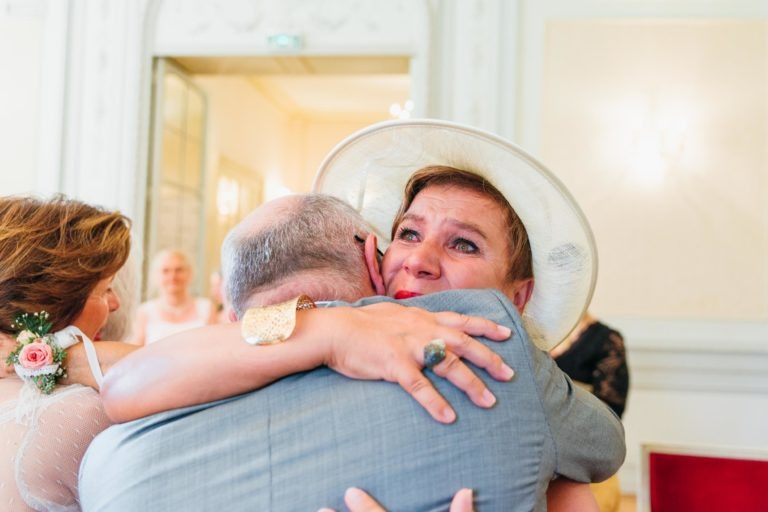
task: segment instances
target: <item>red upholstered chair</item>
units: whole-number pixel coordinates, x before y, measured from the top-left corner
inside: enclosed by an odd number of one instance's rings
[[[639,511],[644,512],[761,512],[768,511],[768,451],[737,448],[646,444],[642,446],[641,471],[641,491],[639,497]]]

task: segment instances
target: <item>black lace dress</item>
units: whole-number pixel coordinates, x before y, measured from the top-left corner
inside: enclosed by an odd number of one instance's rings
[[[559,367],[574,380],[590,385],[594,394],[606,403],[621,417],[625,408],[629,385],[629,375],[624,342],[620,333],[599,322],[595,322],[587,327],[570,347],[554,359]]]

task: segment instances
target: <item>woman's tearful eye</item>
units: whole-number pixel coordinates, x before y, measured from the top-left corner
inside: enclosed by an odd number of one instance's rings
[[[412,229],[406,228],[400,228],[397,233],[397,239],[405,241],[418,241],[418,233]]]
[[[458,251],[464,253],[473,254],[478,252],[478,248],[476,244],[468,240],[464,239],[456,239],[453,244],[453,248]]]

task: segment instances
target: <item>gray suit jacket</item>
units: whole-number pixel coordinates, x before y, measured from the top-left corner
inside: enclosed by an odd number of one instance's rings
[[[437,423],[410,397],[394,383],[351,380],[325,368],[287,377],[264,389],[219,402],[172,411],[109,428],[94,440],[81,467],[80,492],[83,509],[125,511],[179,510],[312,511],[327,505],[343,511],[342,496],[348,486],[365,488],[390,510],[446,511],[454,492],[462,487],[473,487],[479,512],[545,510],[545,490],[556,473],[579,481],[602,480],[614,473],[625,459],[624,430],[611,410],[588,393],[573,386],[548,355],[531,345],[513,306],[500,292],[489,290],[461,290],[410,299],[409,304],[435,311],[451,310],[486,317],[513,329],[512,339],[492,345],[517,372],[512,382],[500,383],[483,376],[499,401],[491,411],[475,407],[463,393],[430,372],[426,373],[457,411],[458,419],[452,426]],[[372,298],[362,303],[388,299]]]

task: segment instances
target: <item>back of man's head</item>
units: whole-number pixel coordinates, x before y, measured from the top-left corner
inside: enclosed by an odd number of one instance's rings
[[[222,245],[222,271],[226,293],[238,318],[250,307],[285,301],[302,293],[309,294],[314,300],[339,300],[354,301],[361,297],[374,294],[364,258],[363,245],[356,238],[364,239],[369,229],[360,215],[343,201],[327,195],[309,194],[284,197],[268,202],[255,210],[229,232]]]

